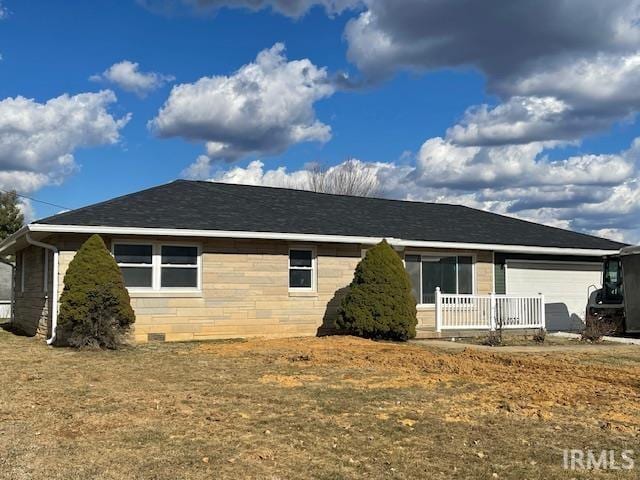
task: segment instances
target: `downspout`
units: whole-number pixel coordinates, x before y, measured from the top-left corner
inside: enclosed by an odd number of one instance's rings
[[[59,254],[58,250],[55,246],[38,241],[32,239],[29,232],[27,232],[25,237],[27,242],[32,245],[46,249],[53,252],[53,263],[52,286],[51,318],[51,337],[45,341],[51,346],[55,341],[58,315],[58,265]]]

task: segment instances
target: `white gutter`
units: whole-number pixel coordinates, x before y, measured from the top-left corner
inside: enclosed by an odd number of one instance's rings
[[[640,252],[640,246],[629,246],[631,247],[626,247],[621,250],[620,253],[622,256],[639,254]]]
[[[126,227],[94,226],[36,224],[26,226],[31,232],[60,233],[97,234],[120,235],[133,235],[195,237],[220,238],[233,238],[279,240],[310,242],[347,243],[352,244],[375,244],[381,242],[385,237],[371,237],[270,232],[209,230]],[[617,254],[620,250],[549,247],[453,242],[405,240],[394,238],[385,238],[391,245],[401,247],[433,248],[446,249],[461,249],[516,253],[580,256],[603,256]],[[0,243],[0,252],[6,247]]]
[[[25,238],[29,244],[53,251],[53,268],[52,291],[51,314],[51,337],[46,341],[48,345],[52,345],[56,338],[56,333],[58,314],[58,266],[59,254],[58,250],[55,246],[38,241],[32,239],[29,232],[27,232]]]

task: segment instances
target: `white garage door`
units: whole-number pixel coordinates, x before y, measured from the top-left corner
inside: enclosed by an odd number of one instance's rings
[[[545,302],[546,324],[548,330],[579,330],[583,325],[588,297],[589,286],[595,285],[600,289],[602,264],[543,262],[507,261],[506,276],[506,286],[507,294],[520,295],[534,295],[540,293],[545,294]]]

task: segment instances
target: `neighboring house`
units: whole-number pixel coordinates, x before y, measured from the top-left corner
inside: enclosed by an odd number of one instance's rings
[[[332,325],[340,301],[353,277],[354,269],[368,247],[385,239],[404,257],[418,304],[419,331],[424,335],[436,335],[436,330],[486,328],[498,318],[512,326],[535,326],[545,312],[549,329],[577,329],[582,324],[589,286],[599,284],[602,256],[619,251],[622,243],[523,221],[462,206],[331,195],[286,189],[181,180],[34,222],[0,244],[0,254],[16,254],[16,325],[28,333],[51,335],[51,310],[55,311],[66,268],[81,244],[94,232],[101,235],[119,263],[136,312],[135,339],[142,342],[152,339],[184,340],[255,336],[289,336],[312,335]]]
[[[0,323],[11,317],[11,307],[13,284],[13,267],[10,263],[6,263],[0,259]]]

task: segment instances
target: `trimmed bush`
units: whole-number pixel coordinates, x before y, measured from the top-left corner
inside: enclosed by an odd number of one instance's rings
[[[365,258],[361,260],[357,267],[348,293],[341,302],[336,323],[338,329],[347,333],[367,338],[398,340],[403,341],[415,337],[417,324],[416,301],[412,293],[410,279],[400,257],[387,242],[383,241],[367,251]]]
[[[61,296],[57,335],[61,342],[76,347],[96,347],[114,349],[123,343],[131,325],[135,322],[135,315],[130,303],[130,298],[124,284],[121,272],[115,260],[109,252],[100,236],[94,234],[84,243],[70,263],[64,279],[64,289]]]

